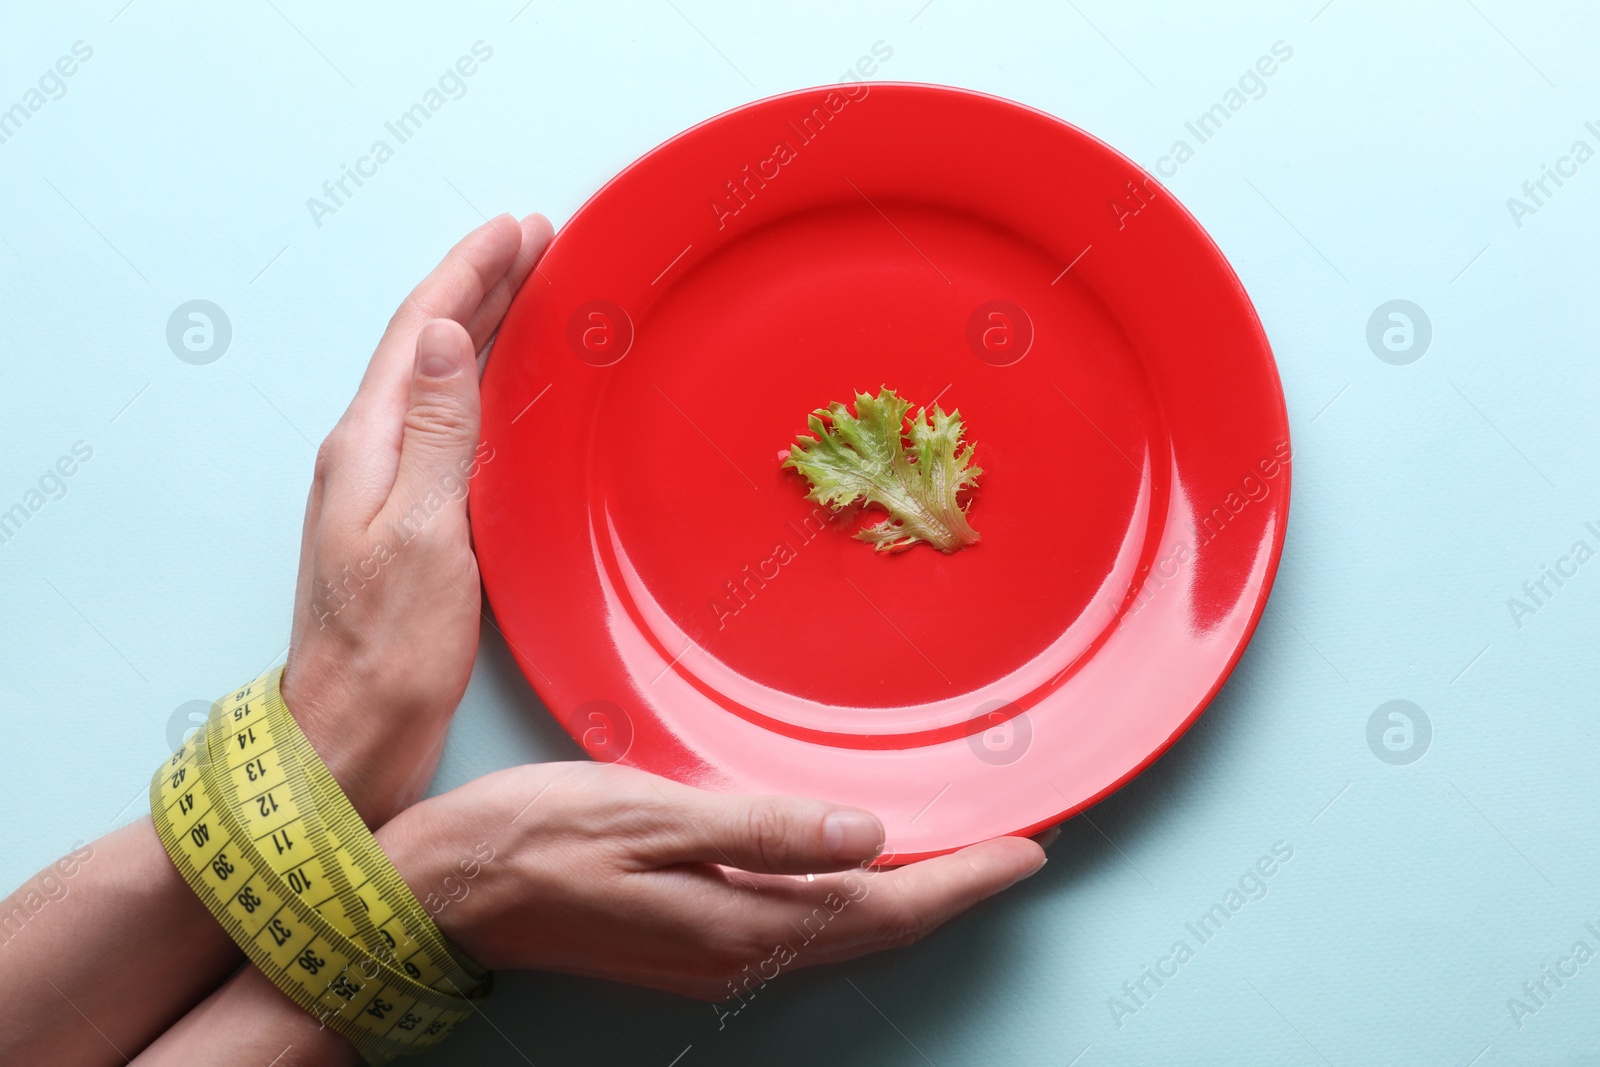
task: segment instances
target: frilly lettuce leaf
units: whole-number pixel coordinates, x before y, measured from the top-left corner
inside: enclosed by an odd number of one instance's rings
[[[812,486],[806,498],[840,511],[859,502],[883,508],[890,517],[855,534],[879,551],[896,552],[923,541],[948,554],[978,541],[980,536],[967,520],[966,505],[958,497],[974,488],[981,469],[972,464],[973,447],[963,444],[964,427],[959,411],[919,408],[907,425],[911,404],[884,386],[877,397],[861,392],[854,397],[854,412],[838,401],[809,415],[808,425],[815,438],[799,434],[782,465],[803,475]]]

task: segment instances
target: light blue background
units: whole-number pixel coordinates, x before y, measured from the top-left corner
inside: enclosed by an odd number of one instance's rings
[[[217,4],[12,4],[0,19],[0,108],[81,39],[94,56],[0,151],[0,333],[5,377],[0,509],[11,506],[80,438],[95,456],[0,552],[0,774],[5,782],[0,887],[8,888],[73,843],[133,817],[178,705],[215,695],[281,657],[312,450],[347,403],[375,339],[399,298],[483,212],[544,210],[558,225],[614,171],[680,129],[752,98],[836,79],[878,40],[894,50],[879,76],[969,86],[1050,110],[1150,165],[1277,40],[1295,50],[1267,87],[1167,182],[1229,256],[1260,311],[1282,371],[1296,447],[1293,515],[1276,592],[1234,678],[1192,732],[1138,782],[1066,828],[1043,874],[908,951],[781,979],[719,1033],[711,1007],[563,976],[504,976],[487,1013],[436,1062],[934,1064],[1566,1064],[1600,1058],[1600,959],[1586,965],[1518,1028],[1506,1003],[1600,920],[1595,629],[1600,563],[1591,563],[1518,628],[1506,603],[1600,519],[1595,336],[1600,160],[1590,162],[1518,228],[1505,202],[1600,120],[1593,7],[1494,0],[1166,5],[1017,3],[719,4],[707,0],[387,6],[344,12],[298,0]],[[439,790],[516,760],[572,757],[496,640],[488,640],[444,758]],[[304,203],[480,38],[495,56],[339,213],[315,227]],[[1107,1001],[1156,958],[1278,841],[1294,858],[1136,1013],[1114,1022]],[[1424,307],[1435,333],[1424,359],[1404,367],[1379,361],[1364,340],[1368,315],[1393,297]],[[166,348],[167,315],[194,297],[225,307],[235,336],[219,363],[191,367]],[[1396,697],[1417,702],[1433,723],[1432,748],[1409,767],[1380,762],[1365,740],[1369,714]]]

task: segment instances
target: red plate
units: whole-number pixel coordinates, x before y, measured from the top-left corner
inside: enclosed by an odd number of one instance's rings
[[[563,228],[502,326],[484,386],[484,436],[496,452],[472,483],[473,523],[485,586],[515,657],[551,712],[593,754],[716,790],[813,795],[870,809],[883,819],[897,860],[933,855],[997,835],[1035,832],[1099,800],[1149,764],[1197,717],[1235,664],[1263,609],[1283,541],[1291,478],[1285,406],[1270,349],[1241,283],[1199,224],[1141,168],[1087,134],[1037,110],[967,91],[907,83],[805,90],[743,106],[674,137],[609,182]],[[883,555],[823,518],[778,458],[813,409],[888,384],[914,403],[960,409],[984,473],[969,510],[982,542],[949,556],[925,546]]]

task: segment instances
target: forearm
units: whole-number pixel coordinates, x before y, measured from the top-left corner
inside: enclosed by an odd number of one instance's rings
[[[175,870],[147,817],[97,840],[30,879],[0,905],[0,1000],[12,1021],[0,1030],[0,1063],[121,1064],[147,1044],[241,963],[243,956]]]
[[[336,1032],[322,1027],[317,1020],[285,996],[255,966],[246,966],[163,1034],[134,1061],[141,1067],[190,1067],[202,1063],[259,1064],[274,1067],[343,1067],[361,1062],[354,1047]]]
[[[578,974],[643,985],[713,1001],[725,999],[763,967],[806,967],[909,944],[961,911],[1041,869],[1045,858],[1038,843],[1006,837],[892,870],[869,869],[885,843],[880,823],[870,813],[808,798],[739,796],[706,792],[614,764],[576,763],[529,765],[498,771],[409,808],[376,832],[378,843],[449,941],[481,966]],[[266,1063],[283,1054],[276,1067],[332,1067],[353,1062],[354,1052],[249,968],[148,1050],[143,1066],[186,1067],[195,1062]]]
[[[243,955],[176,870],[147,817],[93,843],[68,879],[53,865],[15,891],[0,909],[0,1002],[6,1003],[12,1023],[0,1029],[0,1063],[119,1064],[134,1056],[223,981],[243,960]],[[363,815],[385,820],[408,786],[358,769],[380,763],[386,744],[381,724],[366,716],[354,726],[343,726],[336,746],[317,722],[304,723],[312,743]],[[410,773],[413,777],[433,766],[431,757]],[[437,740],[429,736],[425,742],[436,753]]]
[[[289,654],[281,690],[285,703],[362,819],[380,826],[423,792],[437,761],[449,719],[465,690],[476,651],[480,612],[478,576],[467,523],[466,484],[479,461],[476,352],[483,349],[552,235],[548,221],[535,214],[521,224],[502,215],[462,240],[398,310],[373,355],[357,396],[318,452],[305,515]],[[0,1033],[0,1063],[123,1063],[219,984],[243,957],[178,874],[147,819],[95,843],[93,858],[62,892],[58,881],[17,890],[0,916],[0,989],[7,1011]],[[380,547],[386,552],[381,582],[368,572]],[[428,519],[420,530],[408,525],[423,501]]]
[[[273,1067],[342,1067],[360,1062],[355,1048],[335,1031],[328,1029],[277,989],[259,969],[247,965],[152,1043],[136,1061],[139,1067],[190,1067],[197,1063],[269,1064]],[[419,894],[450,872],[452,858],[419,834],[405,830],[406,816],[402,816],[378,831],[377,838],[409,886]],[[443,913],[438,917],[448,937],[453,924]]]

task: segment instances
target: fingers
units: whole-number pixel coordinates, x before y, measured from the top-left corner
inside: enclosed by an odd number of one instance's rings
[[[1043,850],[1026,838],[999,838],[947,855],[889,870],[874,868],[819,875],[814,880],[723,871],[725,883],[731,891],[717,911],[716,931],[734,942],[728,973],[772,950],[778,958],[767,962],[797,968],[830,963],[911,944],[978,903],[1038,871],[1045,864]],[[689,921],[704,921],[709,908],[699,903]],[[724,996],[713,981],[708,995]]]
[[[394,314],[372,358],[352,410],[369,397],[376,405],[404,394],[417,334],[425,322],[442,317],[467,326],[496,286],[519,260],[524,227],[508,214],[503,214],[473,231],[455,245],[434,270],[412,291]],[[489,338],[487,331],[473,343],[473,352]]]
[[[801,965],[835,961],[912,943],[979,902],[1036,873],[1045,863],[1044,851],[1029,839],[1006,837],[977,844],[957,852],[886,871],[867,871],[828,876],[808,885],[809,895],[825,902],[827,937],[815,940],[815,950]],[[792,911],[795,905],[787,903],[783,910]],[[813,908],[813,927],[819,918]]]
[[[753,797],[711,793],[663,782],[656,786],[668,806],[664,832],[651,843],[650,858],[658,866],[697,862],[717,863],[750,871],[781,874],[802,874],[845,869],[877,856],[885,836],[880,821],[869,812],[806,798],[788,797]]]
[[[380,517],[397,527],[403,540],[408,540],[428,525],[449,522],[449,516],[464,516],[466,479],[472,469],[478,438],[480,408],[474,349],[469,335],[461,323],[448,319],[435,319],[422,326],[416,340],[411,384],[394,487]]]
[[[349,525],[364,527],[383,505],[395,483],[404,414],[411,399],[411,383],[418,333],[433,317],[455,321],[467,329],[475,353],[488,342],[514,296],[550,241],[550,223],[537,213],[518,223],[509,215],[500,216],[464,237],[397,310],[375,351],[355,398],[329,438],[322,457],[329,472],[327,498],[330,513]]]
[[[466,324],[473,339],[474,351],[481,351],[496,331],[517,291],[535,268],[553,237],[553,229],[548,219],[536,212],[521,220],[521,243],[517,256],[510,269],[487,293],[477,310]]]

